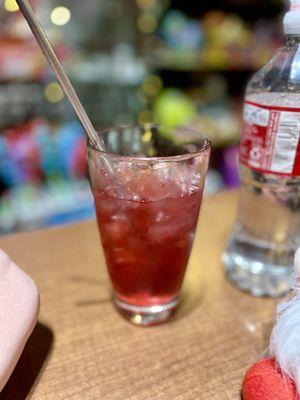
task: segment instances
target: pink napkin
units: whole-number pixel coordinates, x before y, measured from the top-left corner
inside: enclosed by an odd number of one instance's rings
[[[28,339],[37,321],[39,306],[39,297],[37,288],[34,282],[27,274],[14,264],[10,258],[0,249],[0,393],[14,369]]]

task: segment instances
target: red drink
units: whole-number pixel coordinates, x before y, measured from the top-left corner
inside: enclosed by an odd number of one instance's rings
[[[184,133],[186,140],[183,145],[167,138],[174,136],[171,130],[154,125],[146,124],[136,126],[114,127],[99,134],[106,147],[106,151],[100,151],[89,142],[88,147],[88,159],[90,179],[95,201],[98,223],[110,278],[113,288],[115,305],[125,318],[138,325],[143,326],[159,324],[169,319],[179,303],[179,294],[192,247],[210,155],[210,143],[199,134],[184,128],[179,128],[176,133]]]
[[[121,199],[113,197],[102,191],[94,192],[98,222],[109,273],[117,298],[130,305],[146,307],[166,304],[176,299],[180,289],[190,254],[198,218],[202,195],[202,190],[198,189],[190,193],[182,193],[177,183],[170,181],[159,181],[153,174],[145,174],[142,179],[135,183],[135,191],[138,191],[138,201]]]

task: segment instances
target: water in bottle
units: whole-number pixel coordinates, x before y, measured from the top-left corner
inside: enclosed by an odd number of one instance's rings
[[[278,51],[265,66],[254,75],[247,88],[244,109],[244,122],[239,155],[242,187],[240,193],[238,214],[223,260],[228,278],[238,287],[256,296],[278,296],[286,292],[293,283],[293,260],[295,251],[300,245],[300,77],[300,0],[291,0],[291,9],[284,18],[285,46]]]

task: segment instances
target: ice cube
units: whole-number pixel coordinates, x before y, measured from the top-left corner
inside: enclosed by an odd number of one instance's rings
[[[177,164],[176,169],[174,168],[173,172],[174,176],[174,179],[176,179],[181,191],[182,196],[183,195],[188,194],[192,194],[198,191],[201,186],[201,174],[193,168],[194,167],[189,165],[183,164]]]
[[[113,251],[113,261],[115,264],[122,265],[126,264],[126,265],[130,264],[134,264],[138,262],[136,255],[129,249],[125,247],[121,248],[117,248],[114,250]]]
[[[108,243],[109,246],[113,246],[123,244],[130,230],[131,225],[130,221],[126,218],[125,219],[117,220],[111,221],[113,222],[104,223],[101,228],[103,235],[104,241]],[[116,216],[113,217],[116,218]]]
[[[102,159],[98,159],[90,158],[89,161],[89,175],[93,192],[98,192],[107,191],[106,189],[113,186],[113,183],[111,178],[104,167]]]
[[[112,221],[117,222],[121,222],[119,223],[126,222],[127,224],[128,219],[126,215],[122,213],[118,213],[114,214],[111,218]]]
[[[195,171],[192,173],[191,180],[189,190],[189,194],[191,194],[195,193],[200,190],[200,189],[202,186],[202,181],[201,183],[202,176],[199,172]]]
[[[159,211],[156,215],[155,217],[155,221],[156,223],[160,223],[165,221],[169,218],[168,217],[163,211]]]
[[[191,194],[197,191],[201,182],[201,176],[198,171],[195,171],[192,166],[173,162],[161,162],[150,165],[148,162],[136,162],[130,163],[119,163],[118,168],[118,174],[122,183],[123,187],[124,198],[135,201],[144,201],[149,202],[161,200],[167,198],[177,198],[185,194]]]
[[[115,202],[112,202],[107,199],[102,197],[100,199],[96,197],[95,200],[95,205],[99,221],[104,222],[110,222],[113,216],[118,212],[117,205]]]
[[[147,235],[148,236],[148,240],[152,242],[160,243],[164,241],[168,240],[177,233],[177,228],[176,224],[154,224],[149,227]]]
[[[164,168],[160,168],[155,170],[149,175],[144,177],[142,181],[141,190],[141,196],[147,201],[156,201],[168,198],[175,198],[180,196],[180,188],[176,180],[172,175],[170,168]]]

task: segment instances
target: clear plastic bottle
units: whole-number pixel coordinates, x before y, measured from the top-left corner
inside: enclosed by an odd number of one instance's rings
[[[244,122],[240,150],[241,188],[237,221],[234,226],[223,260],[227,275],[232,282],[241,289],[247,291],[256,296],[278,296],[288,291],[293,282],[293,262],[295,251],[300,245],[300,77],[300,0],[291,0],[291,11],[286,14],[284,21],[286,40],[285,46],[279,50],[266,65],[253,76],[247,88],[244,111]]]

